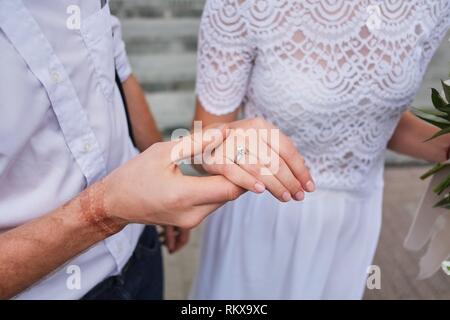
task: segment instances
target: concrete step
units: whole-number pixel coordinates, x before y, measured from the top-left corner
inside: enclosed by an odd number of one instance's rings
[[[159,128],[164,134],[165,136],[169,136],[173,130],[180,128],[190,128],[194,113],[195,101],[195,96],[193,91],[168,91],[166,92],[162,92],[146,94],[147,101],[151,105],[151,109]]]
[[[122,20],[123,37],[126,44],[128,54],[182,53],[185,52],[195,52],[197,45],[197,37],[199,25],[199,19],[193,18],[161,19],[128,18]]]
[[[187,53],[185,54],[165,54],[143,55],[130,55],[130,62],[133,68],[133,72],[138,78],[145,90],[150,92],[174,90],[192,90],[194,86],[196,70],[196,53]]]
[[[114,14],[120,17],[196,17],[200,16],[205,2],[205,0],[111,0],[110,4],[111,10]]]

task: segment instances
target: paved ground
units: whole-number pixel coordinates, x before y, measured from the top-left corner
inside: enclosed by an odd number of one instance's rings
[[[440,272],[428,280],[420,281],[416,279],[418,259],[419,255],[406,251],[402,246],[403,241],[422,193],[426,187],[426,183],[419,180],[420,174],[424,172],[425,167],[391,167],[387,168],[385,177],[386,181],[384,205],[383,224],[380,241],[374,263],[381,267],[381,290],[366,290],[365,299],[450,299],[450,277]],[[193,232],[190,244],[181,252],[172,256],[167,256],[165,261],[166,277],[166,299],[183,299],[187,297],[196,266],[198,256],[201,227]]]
[[[419,203],[422,194],[428,184],[417,178],[425,171],[425,167],[390,167],[386,172],[385,177],[384,208],[381,236],[374,263],[380,266],[382,277],[381,290],[366,290],[365,299],[450,299],[450,278],[440,271],[428,280],[420,281],[416,279],[418,269],[417,265],[421,253],[416,254],[406,251],[402,246],[405,237],[412,220],[413,215]]]

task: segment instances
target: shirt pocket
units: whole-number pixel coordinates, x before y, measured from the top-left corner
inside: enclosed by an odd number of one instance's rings
[[[84,20],[82,20],[80,31],[87,48],[91,62],[94,66],[95,76],[101,89],[108,100],[112,100],[115,81],[114,49],[112,32],[111,17],[108,4],[103,7],[103,8],[88,17]]]

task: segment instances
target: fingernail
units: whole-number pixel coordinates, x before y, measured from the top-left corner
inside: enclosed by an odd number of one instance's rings
[[[287,192],[287,191],[283,193],[282,198],[283,200],[287,202],[291,200],[292,198],[289,192]]]
[[[304,199],[305,196],[304,193],[301,191],[297,192],[295,195],[295,199],[299,201],[305,200]]]
[[[308,181],[306,184],[306,188],[308,192],[312,192],[315,191],[315,185],[312,181]]]
[[[255,184],[255,190],[259,193],[261,193],[265,191],[265,186],[262,184],[258,182],[258,183]]]

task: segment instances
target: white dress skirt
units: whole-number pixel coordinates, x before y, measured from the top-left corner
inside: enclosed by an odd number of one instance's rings
[[[311,194],[307,194],[304,202],[279,203],[268,191],[261,195],[247,193],[237,200],[227,204],[208,218],[203,236],[200,265],[191,295],[192,299],[361,299],[366,286],[367,270],[371,264],[376,249],[382,219],[381,210],[383,188],[381,175],[374,182],[370,192],[351,192],[320,188]]]
[[[216,115],[226,114],[242,106],[246,118],[261,117],[272,123],[290,137],[305,159],[317,187],[315,193],[307,194],[303,202],[280,203],[267,192],[262,195],[247,193],[236,201],[227,204],[208,218],[203,239],[200,264],[191,297],[197,299],[360,299],[364,291],[367,275],[367,268],[371,265],[380,232],[383,182],[383,164],[386,147],[402,114],[415,98],[428,64],[450,25],[450,0],[355,1],[351,0],[320,1],[316,0],[207,0],[200,27],[196,92],[205,110]]]

